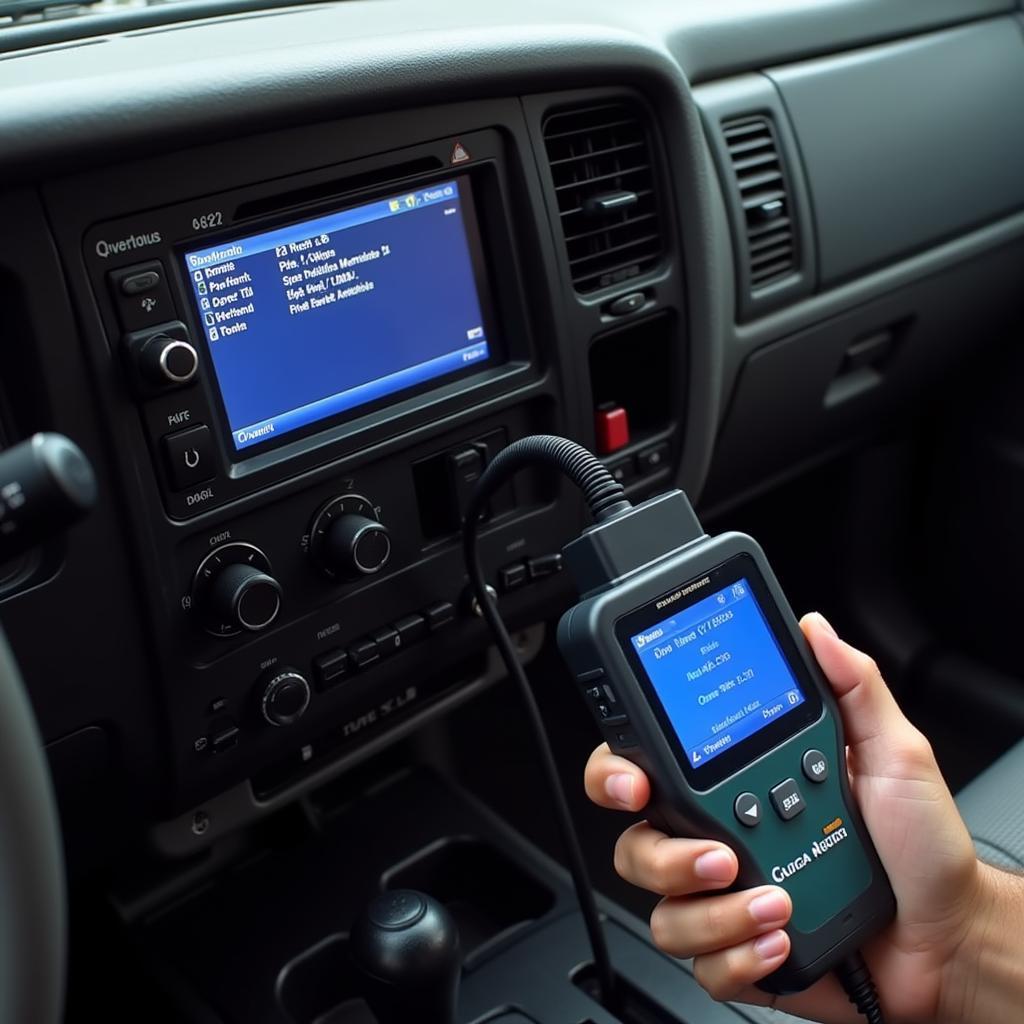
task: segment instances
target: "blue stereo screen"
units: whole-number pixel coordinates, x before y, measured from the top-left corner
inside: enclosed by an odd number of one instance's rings
[[[804,695],[791,670],[745,577],[634,636],[630,640],[692,765],[697,766],[729,749],[804,702]]]
[[[482,365],[491,357],[463,209],[465,182],[460,178],[296,224],[185,253],[184,258],[236,450],[242,450],[435,379]]]

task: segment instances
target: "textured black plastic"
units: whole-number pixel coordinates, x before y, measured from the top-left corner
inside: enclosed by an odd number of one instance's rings
[[[375,897],[356,921],[350,936],[351,956],[364,977],[364,995],[381,1024],[403,1024],[415,1020],[429,1021],[433,1024],[454,1024],[459,977],[461,967],[459,934],[451,914],[439,903],[427,895],[410,890],[393,890]]]

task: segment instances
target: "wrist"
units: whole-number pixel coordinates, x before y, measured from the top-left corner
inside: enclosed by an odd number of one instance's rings
[[[977,866],[976,883],[966,905],[966,925],[963,936],[944,968],[939,1020],[946,1024],[986,1024],[991,1021],[1011,1019],[1024,1003],[1024,879],[979,862]]]

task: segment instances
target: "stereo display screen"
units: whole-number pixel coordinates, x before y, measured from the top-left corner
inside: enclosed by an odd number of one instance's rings
[[[495,360],[494,341],[489,338],[485,278],[468,177],[462,177],[184,253],[184,263],[236,453],[286,440],[408,394],[475,371]]]

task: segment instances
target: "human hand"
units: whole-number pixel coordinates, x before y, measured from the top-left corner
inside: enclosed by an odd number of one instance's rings
[[[872,659],[840,640],[822,615],[810,614],[800,625],[836,696],[846,732],[851,788],[893,887],[899,908],[894,922],[862,950],[873,975],[888,1022],[970,1021],[976,975],[965,967],[963,955],[976,948],[975,935],[992,907],[997,872],[979,863],[969,835],[924,736],[904,717]],[[615,867],[623,879],[664,897],[651,916],[654,944],[675,957],[693,957],[696,980],[715,998],[765,1004],[831,1024],[862,1022],[833,976],[827,976],[803,993],[776,998],[752,986],[786,961],[790,944],[784,929],[792,911],[789,894],[776,885],[712,896],[733,883],[739,867],[734,851],[716,841],[667,837],[643,821],[626,830],[615,847]],[[585,775],[586,792],[595,803],[614,809],[642,812],[650,797],[650,785],[642,769],[600,746],[589,759]]]

